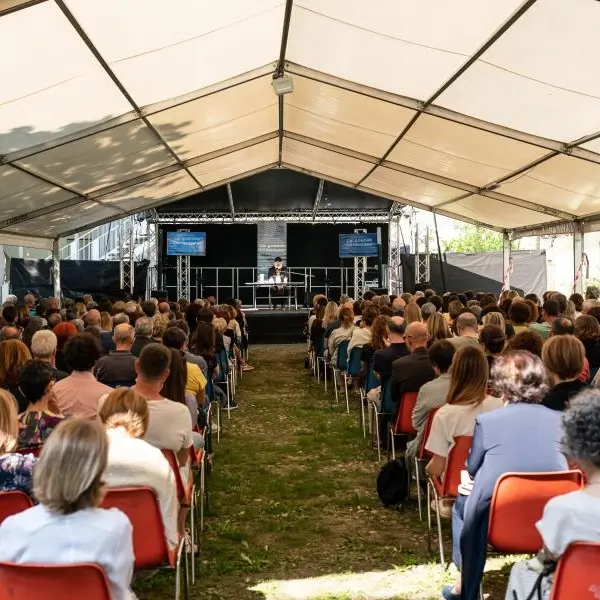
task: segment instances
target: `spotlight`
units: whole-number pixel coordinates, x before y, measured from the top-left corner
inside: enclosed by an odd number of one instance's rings
[[[272,86],[274,91],[277,96],[279,96],[293,92],[294,88],[293,78],[289,75],[282,75],[273,77]]]

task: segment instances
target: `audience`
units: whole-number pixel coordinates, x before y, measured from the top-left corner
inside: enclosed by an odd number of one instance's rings
[[[528,330],[515,335],[509,339],[505,347],[505,352],[520,350],[528,351],[536,356],[541,357],[542,349],[544,343],[544,339],[530,327]]]
[[[55,359],[55,367],[62,372],[71,373],[72,369],[68,364],[65,353],[65,347],[68,341],[73,337],[77,335],[78,331],[76,325],[72,322],[64,322],[57,325],[53,330],[53,332],[57,338],[57,347]]]
[[[577,338],[582,342],[585,349],[585,356],[588,361],[590,370],[589,381],[592,381],[600,368],[600,325],[596,318],[586,315],[581,315],[576,320],[574,333]]]
[[[544,345],[542,349],[542,359],[550,374],[552,387],[541,402],[546,407],[561,412],[567,408],[570,398],[587,388],[586,384],[580,381],[579,376],[584,367],[585,349],[581,341],[571,335],[552,336]]]
[[[545,301],[542,307],[542,319],[541,323],[533,323],[530,325],[530,329],[539,334],[544,341],[549,338],[552,327],[552,323],[560,316],[560,307],[558,302],[554,299],[550,299]]]
[[[66,360],[73,370],[68,377],[57,382],[54,387],[54,392],[57,404],[62,414],[81,418],[96,419],[99,399],[113,389],[97,381],[93,373],[96,364],[102,355],[102,350],[99,340],[90,333],[81,333],[71,338],[67,343],[65,350]]]
[[[178,521],[179,504],[177,498],[174,474],[167,460],[160,450],[142,439],[147,431],[149,419],[148,402],[134,391],[122,388],[111,392],[102,404],[99,414],[99,418],[106,428],[109,443],[107,467],[104,476],[104,480],[109,488],[130,487],[150,487],[155,491],[159,504],[167,542],[170,549],[176,548],[179,540]]]
[[[439,312],[436,312],[430,316],[426,321],[429,338],[431,344],[439,340],[449,339],[452,335],[448,326],[448,323],[445,317]]]
[[[95,563],[104,570],[110,586],[111,598],[115,600],[131,600],[135,598],[130,588],[134,563],[131,521],[117,509],[106,510],[99,508],[103,498],[104,474],[107,466],[108,446],[107,435],[100,424],[74,418],[61,424],[46,442],[34,474],[34,493],[39,504],[7,519],[0,525],[0,560],[28,564],[52,564]]]
[[[481,330],[479,338],[487,359],[490,371],[494,361],[502,352],[506,344],[506,337],[503,330],[499,327],[495,325],[485,325]]]
[[[147,317],[143,317],[136,320],[135,325],[135,338],[134,343],[131,349],[131,353],[136,357],[140,356],[142,350],[145,346],[154,342],[152,338],[153,328],[153,320]]]
[[[19,414],[27,409],[28,403],[25,397],[19,387],[19,379],[21,368],[32,358],[29,350],[25,344],[19,340],[5,340],[0,343],[0,387],[10,392],[16,401]]]
[[[19,425],[18,444],[19,450],[37,450],[41,448],[50,434],[62,421],[64,417],[59,410],[54,397],[54,370],[48,363],[38,360],[31,360],[24,365],[20,373],[19,386],[28,404],[27,409],[19,415]]]
[[[479,346],[478,331],[478,325],[477,318],[470,312],[465,312],[457,316],[456,321],[456,325],[457,337],[450,338],[449,340],[455,347],[457,351],[467,346]]]
[[[354,330],[355,326],[353,321],[354,317],[352,309],[348,307],[343,307],[339,312],[339,326],[331,332],[328,338],[328,347],[330,362],[335,365],[337,361],[338,348],[343,341],[350,341]]]
[[[409,302],[404,309],[404,316],[407,326],[414,322],[420,322],[422,319],[421,310],[416,302]]]
[[[371,330],[374,320],[378,317],[379,313],[378,310],[372,307],[367,307],[362,312],[360,326],[354,328],[349,342],[348,351],[348,358],[353,348],[362,348],[371,341]]]
[[[32,474],[37,459],[32,454],[21,454],[16,452],[18,444],[19,426],[16,399],[7,391],[0,388],[0,492],[21,491],[30,494],[32,490]],[[3,546],[1,534],[0,536],[0,557]]]
[[[512,302],[508,315],[515,333],[517,334],[528,329],[532,319],[532,312],[527,302],[520,300],[516,300]]]
[[[467,470],[473,481],[472,489],[469,495],[460,494],[454,503],[452,517],[453,560],[461,572],[461,578],[455,585],[445,586],[442,593],[445,600],[477,600],[486,559],[489,508],[497,479],[506,472],[544,472],[566,470],[567,463],[560,446],[561,433],[559,413],[550,410],[539,404],[548,388],[547,373],[541,360],[526,351],[508,352],[497,359],[492,370],[492,384],[500,406],[504,406],[477,416],[474,424],[472,447],[467,462]]]
[[[136,359],[131,352],[134,341],[134,328],[128,324],[119,324],[114,329],[112,339],[114,343],[115,349],[110,351],[108,355],[101,357],[98,361],[95,368],[95,374],[97,381],[113,388],[122,387],[129,387],[135,384],[136,375],[134,366]]]
[[[59,381],[67,377],[68,373],[61,371],[56,368],[57,338],[53,331],[46,330],[42,330],[36,332],[33,336],[31,342],[31,352],[33,359],[47,363],[51,368],[54,381]]]

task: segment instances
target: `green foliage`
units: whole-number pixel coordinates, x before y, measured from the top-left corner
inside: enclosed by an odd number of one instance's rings
[[[496,251],[502,251],[503,247],[503,238],[502,234],[492,230],[477,226],[465,223],[456,226],[457,234],[454,238],[444,243],[444,251],[449,252],[451,251],[469,253]]]

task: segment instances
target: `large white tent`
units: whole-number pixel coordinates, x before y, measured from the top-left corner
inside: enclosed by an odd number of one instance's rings
[[[46,247],[55,238],[156,206],[271,168],[286,167],[440,214],[519,235],[534,232],[574,232],[593,227],[600,214],[600,63],[597,53],[600,24],[600,1],[589,0],[218,0],[0,0],[0,242]],[[278,98],[270,87],[274,73],[293,76],[295,92]]]

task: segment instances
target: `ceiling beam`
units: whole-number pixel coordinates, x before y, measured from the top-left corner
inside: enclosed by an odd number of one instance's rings
[[[318,187],[313,206],[312,217],[314,222],[316,220],[317,214],[322,197],[324,188],[324,179],[320,178],[318,183]]]

